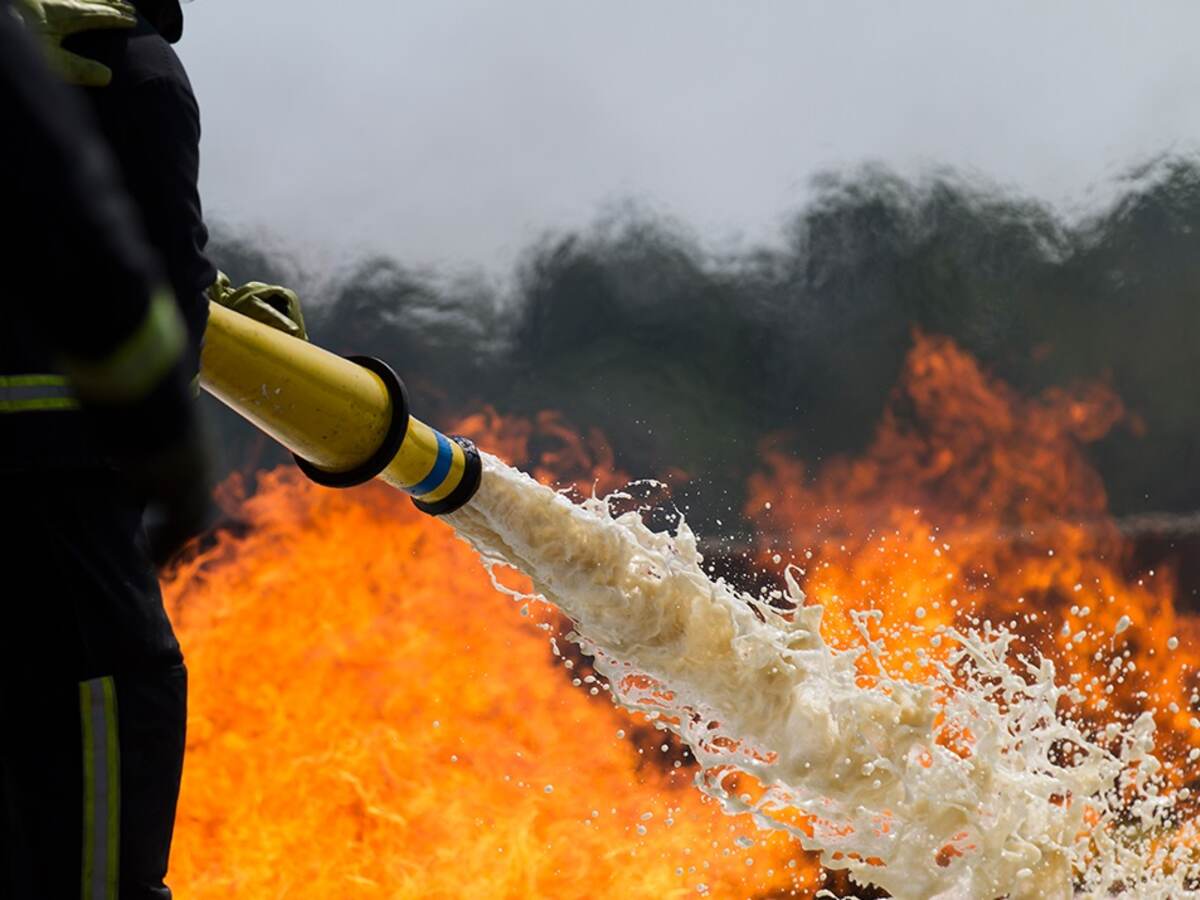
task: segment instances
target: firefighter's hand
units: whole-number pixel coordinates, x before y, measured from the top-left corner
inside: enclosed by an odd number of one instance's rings
[[[194,430],[182,440],[165,449],[124,467],[135,488],[145,497],[147,505],[144,520],[154,563],[161,568],[193,538],[205,531],[215,519],[207,444]]]
[[[137,14],[133,7],[122,0],[17,0],[16,6],[29,27],[38,34],[53,66],[63,79],[72,84],[93,87],[105,87],[111,82],[112,71],[98,62],[68,51],[61,44],[71,35],[89,31],[133,28],[137,22]]]
[[[218,279],[209,289],[209,299],[234,311],[299,339],[308,340],[300,302],[295,292],[287,288],[256,282],[250,282],[238,288],[233,287],[228,277],[223,273],[218,273]]]

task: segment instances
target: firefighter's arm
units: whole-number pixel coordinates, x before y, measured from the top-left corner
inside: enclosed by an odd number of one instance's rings
[[[197,360],[210,300],[298,338],[308,339],[298,295],[286,288],[255,281],[236,287],[208,261],[205,251],[208,236],[198,191],[200,119],[197,102],[185,82],[161,77],[132,86],[124,128],[132,137],[125,166],[134,173],[130,187],[149,228],[155,236],[188,328]]]
[[[308,340],[299,297],[289,288],[254,281],[235,287],[227,276],[211,267],[203,250],[207,237],[197,188],[200,132],[199,113],[193,97],[175,81],[151,81],[137,87],[135,101],[129,105],[138,113],[127,125],[137,133],[134,191],[152,232],[157,235],[194,347],[198,347],[205,325],[210,300],[295,337]],[[196,290],[199,283],[207,290]]]
[[[237,288],[210,264],[204,251],[207,238],[197,186],[199,163],[200,122],[197,105],[189,90],[181,82],[163,79],[149,81],[135,87],[126,128],[136,136],[130,167],[137,173],[132,188],[152,232],[157,237],[188,328],[193,361],[198,365],[200,345],[207,321],[210,300],[300,339],[308,340],[299,298],[288,288],[253,281]]]
[[[177,535],[198,527],[209,492],[198,428],[187,390],[184,326],[162,277],[102,141],[92,131],[76,96],[53,78],[22,28],[8,14],[0,14],[0,100],[10,132],[0,144],[0,203],[12,228],[6,250],[10,304],[7,314],[22,319],[57,357],[74,395],[94,425],[102,447],[163,512]],[[38,259],[54,259],[54,267],[32,272]]]
[[[166,270],[166,274],[187,329],[190,360],[193,367],[198,367],[200,345],[207,322],[208,302],[205,291],[217,274],[205,251],[208,237],[198,190],[200,129],[199,110],[187,84],[171,78],[157,78],[129,87],[121,126],[131,139],[125,144],[123,165],[130,174],[127,184],[140,212],[148,233],[153,235]]]

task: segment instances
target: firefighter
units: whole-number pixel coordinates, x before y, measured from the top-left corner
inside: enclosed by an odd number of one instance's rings
[[[26,154],[5,164],[5,193],[24,191],[23,242],[3,252],[8,281],[0,337],[0,482],[5,512],[0,557],[9,572],[35,572],[36,593],[18,601],[0,640],[0,839],[0,897],[170,898],[165,879],[183,756],[186,713],[186,670],[159,593],[155,568],[204,522],[207,495],[200,444],[190,405],[179,401],[184,384],[195,380],[209,297],[297,336],[306,337],[297,299],[286,289],[255,283],[236,289],[210,264],[197,189],[199,124],[195,99],[182,66],[169,45],[182,34],[182,14],[175,0],[138,0],[136,10],[119,0],[20,0],[23,12],[62,78],[81,87],[135,208],[113,188],[111,176],[85,178],[105,157],[79,120],[65,123],[76,99],[27,81],[23,98],[32,114],[59,126],[59,158],[19,142]],[[106,290],[106,278],[135,256],[140,266],[141,315],[125,309],[135,286]],[[5,53],[7,83],[15,88],[34,70],[27,57]],[[138,242],[136,220],[144,225],[162,268]],[[79,188],[70,196],[46,198],[56,181]],[[96,206],[93,230],[70,204]],[[150,535],[141,522],[143,499],[153,500]]]
[[[141,229],[138,212],[119,186],[119,176],[80,99],[54,80],[14,18],[8,0],[0,0],[0,108],[6,132],[0,144],[0,206],[5,212],[0,303],[0,550],[4,581],[0,593],[0,892],[4,898],[167,898],[164,878],[183,755],[186,687],[182,658],[162,605],[153,565],[204,524],[209,488],[191,393],[195,350],[165,274]],[[50,36],[61,73],[99,81],[95,67],[73,64],[56,39],[73,24],[131,25],[127,15],[79,0],[57,7],[49,0],[32,8],[33,23]],[[141,512],[146,501],[159,510],[153,538],[142,530]]]

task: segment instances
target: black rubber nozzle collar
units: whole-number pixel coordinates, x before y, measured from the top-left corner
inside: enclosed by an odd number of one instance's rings
[[[407,434],[410,415],[407,391],[401,379],[386,363],[376,358],[363,356],[346,356],[347,359],[367,369],[380,377],[387,389],[392,405],[392,418],[382,443],[372,456],[359,466],[345,472],[329,472],[294,454],[293,458],[300,469],[310,480],[322,486],[334,488],[348,488],[364,484],[372,480],[385,470],[399,451]]]

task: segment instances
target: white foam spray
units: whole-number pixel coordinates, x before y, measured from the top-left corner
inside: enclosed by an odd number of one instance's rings
[[[763,826],[790,830],[830,868],[850,868],[858,881],[883,887],[896,898],[1026,898],[1105,897],[1116,893],[1155,898],[1200,896],[1190,889],[1199,870],[1188,848],[1194,832],[1176,821],[1177,797],[1168,790],[1153,751],[1155,726],[1150,715],[1096,729],[1071,714],[1083,697],[1058,679],[1050,660],[1015,658],[1010,632],[986,625],[975,631],[942,630],[932,641],[940,647],[921,681],[861,677],[860,656],[881,653],[878,612],[858,615],[864,648],[837,651],[821,638],[821,608],[809,605],[789,572],[787,593],[795,609],[780,611],[706,575],[693,533],[682,522],[674,535],[652,532],[633,511],[615,516],[609,500],[594,498],[578,504],[485,454],[483,483],[473,502],[447,519],[490,565],[510,565],[530,576],[536,590],[575,622],[573,638],[592,655],[620,705],[646,713],[688,742],[701,768],[697,783],[732,812],[750,811]]]

